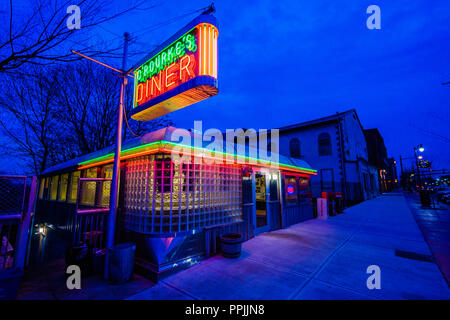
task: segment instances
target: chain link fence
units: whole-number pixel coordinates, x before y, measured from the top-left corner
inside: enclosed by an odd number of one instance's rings
[[[0,176],[0,258],[0,271],[13,268],[16,249],[17,248],[19,225],[25,210],[25,202],[27,191],[27,177],[23,176]]]

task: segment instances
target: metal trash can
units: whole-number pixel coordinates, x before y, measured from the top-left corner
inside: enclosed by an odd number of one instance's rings
[[[223,256],[227,258],[238,258],[241,254],[241,245],[243,241],[243,237],[242,234],[238,233],[230,233],[220,236],[221,247]]]
[[[136,246],[134,243],[126,243],[113,246],[109,251],[109,264],[108,262],[109,277],[110,281],[114,283],[122,283],[130,280],[133,272],[134,262],[134,258]]]
[[[16,299],[21,279],[23,273],[20,268],[14,268],[12,269],[4,270],[0,270],[0,300],[12,300]]]

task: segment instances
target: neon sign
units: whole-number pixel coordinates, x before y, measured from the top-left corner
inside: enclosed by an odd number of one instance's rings
[[[217,21],[212,15],[201,15],[194,20],[151,53],[134,71],[134,92],[133,109],[131,117],[136,120],[147,121],[177,110],[217,94],[218,90],[217,41],[218,36]]]
[[[295,189],[293,185],[288,185],[287,187],[287,191],[288,195],[293,195],[295,193]]]

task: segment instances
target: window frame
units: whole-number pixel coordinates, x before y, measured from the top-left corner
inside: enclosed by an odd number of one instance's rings
[[[318,155],[321,156],[330,156],[332,155],[332,151],[331,136],[328,132],[323,132],[319,134],[317,139],[318,151]],[[324,148],[326,148],[326,152],[324,152]],[[327,143],[325,144],[324,142],[326,141]]]
[[[52,175],[50,179],[50,184],[49,188],[50,190],[49,195],[49,199],[47,200],[56,201],[57,201],[58,197],[59,185],[59,181],[60,175]],[[54,199],[53,197],[53,193],[55,193]],[[53,189],[56,188],[56,190]],[[55,180],[56,178],[56,182]]]
[[[69,173],[64,173],[60,175],[59,176],[59,186],[58,190],[57,201],[67,202],[67,192],[69,184],[69,177],[70,177]],[[62,185],[63,177],[63,176],[67,176],[66,181],[66,185],[64,189],[63,187],[63,183]],[[64,194],[65,194],[65,198],[63,199],[61,199],[61,195]]]
[[[296,137],[292,138],[291,138],[289,142],[289,154],[291,158],[300,159],[301,157],[301,144],[300,139],[299,139]],[[294,148],[294,147],[298,150],[293,150]],[[295,151],[297,152],[294,152]]]

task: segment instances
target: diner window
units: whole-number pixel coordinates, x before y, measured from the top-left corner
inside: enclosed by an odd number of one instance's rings
[[[104,207],[109,205],[111,188],[111,181],[103,181],[102,184],[102,196],[101,203]],[[104,167],[103,166],[102,178],[112,179],[113,175],[113,165],[109,165]]]
[[[312,200],[312,195],[310,185],[310,179],[306,177],[299,177],[298,181],[299,183],[299,194],[300,202],[303,204],[307,202],[311,202]]]
[[[49,189],[50,181],[50,177],[46,177],[48,178],[45,178],[45,180],[43,196],[44,199],[49,199]]]
[[[331,139],[329,134],[327,133],[321,133],[318,137],[318,144],[319,156],[327,156],[332,154],[331,145]]]
[[[286,175],[284,179],[285,183],[285,190],[286,202],[289,203],[294,204],[292,203],[297,203],[297,183],[296,178],[297,177],[293,176]]]
[[[290,150],[290,157],[299,159],[301,156],[300,142],[298,138],[294,138],[292,139],[291,139],[289,144]]]
[[[46,182],[46,178],[42,178],[40,179],[39,190],[39,199],[43,199],[44,197],[44,191]]]
[[[51,177],[50,195],[50,200],[56,200],[57,198],[58,184],[59,180],[59,176],[56,175],[56,176]]]
[[[87,182],[83,182],[81,189],[81,196],[80,203],[82,204],[89,205],[93,205],[95,204],[96,194],[96,189],[97,182],[95,181],[85,181]],[[97,174],[98,170],[96,166],[92,168],[86,169],[85,174],[85,178],[97,178]]]
[[[67,172],[66,174],[62,174],[60,180],[60,185],[58,199],[60,201],[66,201],[67,197],[67,193],[68,181],[69,174]]]
[[[70,187],[69,196],[69,202],[74,203],[76,202],[78,189],[78,183],[80,176],[81,171],[74,171],[76,172],[72,172],[71,177]]]

